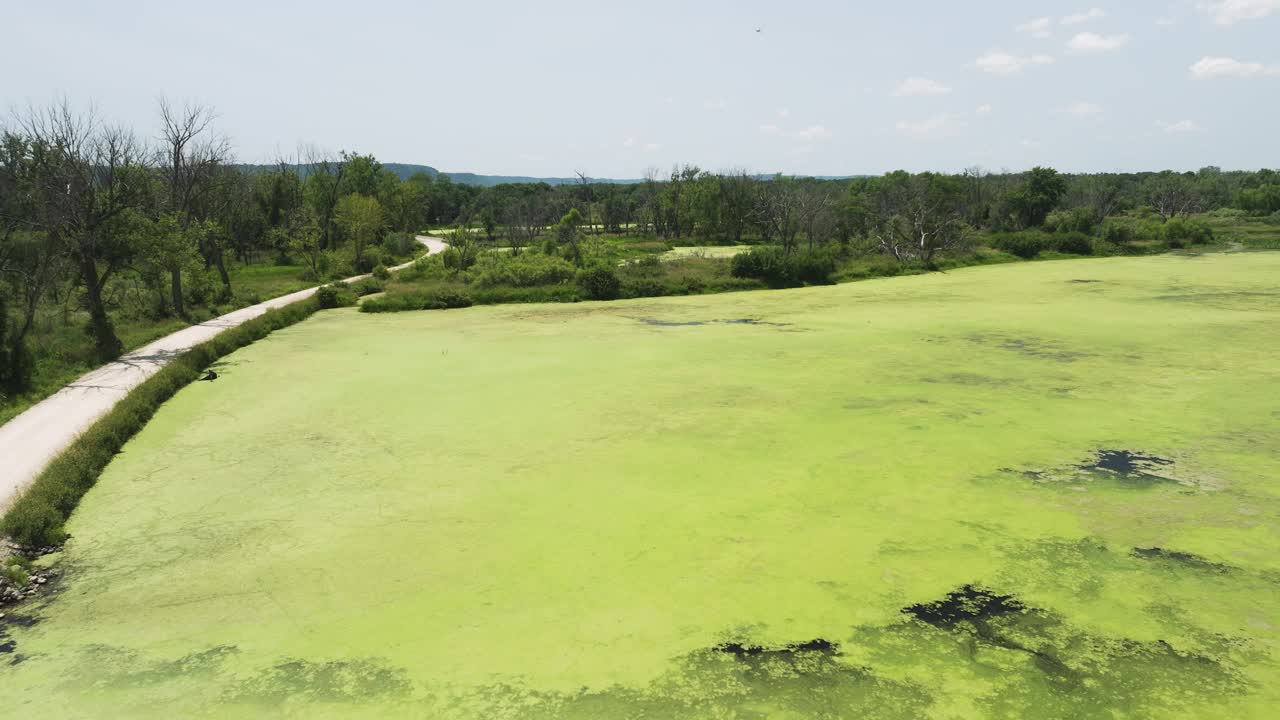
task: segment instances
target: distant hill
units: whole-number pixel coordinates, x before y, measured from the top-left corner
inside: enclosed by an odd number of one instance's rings
[[[385,169],[396,174],[403,180],[419,173],[424,173],[434,178],[442,175],[457,183],[485,187],[511,183],[545,183],[549,185],[565,185],[579,182],[578,177],[548,177],[485,175],[465,172],[442,172],[433,167],[425,165],[400,163],[381,163]],[[587,178],[591,183],[618,184],[636,184],[644,181],[639,179]],[[252,171],[261,171],[275,169],[275,165],[243,164],[239,166]],[[816,176],[820,179],[847,179],[866,176],[850,175],[848,176]],[[756,178],[765,179],[772,178],[773,174],[759,174]],[[304,177],[307,173],[307,167],[300,167],[301,173]]]
[[[398,163],[383,163],[383,167],[404,179],[418,173],[425,173],[433,177],[444,175],[454,182],[471,185],[488,186],[510,183],[545,183],[551,185],[573,184],[579,182],[578,177],[548,177],[485,175],[463,172],[442,172],[430,166]],[[616,184],[634,184],[642,181],[638,179],[587,178],[590,182]]]

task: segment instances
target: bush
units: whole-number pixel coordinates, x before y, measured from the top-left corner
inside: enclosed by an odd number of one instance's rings
[[[0,521],[0,532],[25,545],[54,545],[66,540],[64,524],[83,496],[96,482],[102,471],[128,440],[142,428],[158,407],[180,389],[194,380],[214,361],[279,329],[303,320],[318,309],[318,302],[308,299],[266,313],[237,327],[229,329],[184,353],[131,392],[52,461]]]
[[[1268,225],[1276,226],[1280,226],[1280,211],[1277,211],[1263,219],[1263,222]]]
[[[1091,234],[1095,225],[1093,212],[1084,208],[1076,208],[1069,210],[1057,210],[1049,213],[1044,224],[1047,230],[1057,233],[1065,233],[1076,232],[1086,234]]]
[[[345,283],[337,282],[317,288],[316,297],[320,309],[330,309],[350,306],[356,304],[356,294],[350,290]]]
[[[834,259],[830,253],[822,251],[797,251],[787,254],[781,248],[772,246],[760,246],[734,256],[731,262],[731,273],[734,277],[759,279],[772,287],[793,287],[805,284],[830,284],[835,270]]]
[[[621,283],[617,274],[613,268],[605,265],[596,265],[589,268],[585,268],[577,273],[577,282],[588,299],[597,300],[611,300],[618,297],[621,289]]]
[[[1073,231],[1059,234],[1053,238],[1055,249],[1059,252],[1078,255],[1093,255],[1093,246],[1092,239],[1083,232]]]
[[[1054,248],[1054,242],[1044,233],[1035,229],[1021,232],[1003,233],[992,236],[991,241],[992,247],[1024,259],[1031,259],[1037,257],[1042,251]]]
[[[1131,242],[1136,238],[1132,228],[1129,224],[1117,221],[1108,220],[1103,226],[1102,231],[1102,237],[1106,242],[1118,245],[1123,245]]]
[[[417,310],[431,310],[470,307],[473,303],[471,297],[461,291],[453,289],[438,289],[425,291],[398,292],[364,302],[360,307],[361,312],[377,313],[382,312],[393,312]]]
[[[1200,221],[1181,218],[1174,218],[1165,223],[1163,230],[1164,239],[1172,247],[1181,247],[1185,245],[1204,244],[1212,242],[1214,238],[1213,230],[1206,224]]]
[[[367,277],[353,283],[349,287],[357,296],[361,297],[382,292],[386,289],[383,282],[374,277]]]
[[[385,265],[379,264],[372,269],[372,277],[379,280],[388,280],[390,277],[390,272]]]
[[[412,235],[407,233],[392,232],[385,235],[383,240],[382,247],[385,253],[394,257],[401,257],[412,254],[420,246]]]
[[[474,268],[470,277],[471,282],[478,287],[510,286],[515,287],[532,287],[569,282],[575,278],[575,269],[572,264],[560,258],[535,253],[525,252],[518,255],[507,253],[485,253]]]

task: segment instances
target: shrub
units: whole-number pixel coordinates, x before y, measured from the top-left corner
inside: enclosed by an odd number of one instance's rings
[[[1059,252],[1078,255],[1093,255],[1093,246],[1092,239],[1083,232],[1073,231],[1059,234],[1053,238],[1055,249]]]
[[[473,303],[471,297],[459,290],[447,288],[425,291],[396,292],[379,298],[371,299],[361,304],[360,311],[369,313],[460,308],[470,307]]]
[[[1132,227],[1129,224],[1110,220],[1103,224],[1102,233],[1102,237],[1106,242],[1118,245],[1122,245],[1133,241],[1135,237]]]
[[[349,287],[357,296],[362,297],[373,294],[383,292],[386,288],[383,282],[374,277],[367,277],[353,283]]]
[[[823,251],[797,251],[787,254],[780,248],[772,246],[760,246],[734,256],[731,262],[731,273],[734,277],[759,279],[772,287],[792,287],[806,284],[830,284],[832,275],[835,271],[835,263],[831,254]]]
[[[1181,247],[1187,244],[1206,244],[1213,241],[1214,236],[1213,231],[1207,224],[1200,221],[1181,218],[1175,218],[1170,220],[1164,225],[1163,232],[1164,237],[1171,247]]]
[[[1044,224],[1046,229],[1052,232],[1059,233],[1077,232],[1087,234],[1092,233],[1095,224],[1093,212],[1085,208],[1075,208],[1068,210],[1056,210],[1049,213]]]
[[[390,272],[385,265],[379,264],[372,269],[372,277],[379,280],[386,280],[390,278]]]
[[[1044,233],[1035,229],[1021,232],[1003,233],[992,236],[991,241],[992,247],[1024,259],[1031,259],[1037,256],[1043,251],[1054,247],[1054,242]]]
[[[356,294],[350,290],[345,283],[337,282],[318,288],[316,295],[319,307],[323,309],[329,309],[354,305],[356,301]]]
[[[588,299],[597,300],[610,300],[618,297],[621,289],[621,284],[618,276],[614,269],[606,265],[596,265],[589,268],[585,268],[577,273],[577,282]]]
[[[1276,211],[1262,220],[1266,224],[1274,226],[1280,226],[1280,211]]]
[[[383,240],[382,247],[385,253],[395,257],[402,257],[413,253],[419,246],[413,236],[407,233],[392,232],[385,235]]]
[[[512,255],[508,253],[485,253],[472,271],[471,282],[478,287],[510,286],[515,287],[532,287],[562,283],[574,280],[576,270],[572,264],[560,258],[534,253],[525,252],[518,255]]]

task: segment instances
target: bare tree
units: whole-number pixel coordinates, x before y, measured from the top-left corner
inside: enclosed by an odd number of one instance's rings
[[[146,154],[137,139],[127,130],[102,125],[92,112],[78,116],[66,102],[43,110],[31,109],[17,121],[30,143],[31,182],[30,189],[34,221],[57,246],[64,247],[79,276],[98,358],[104,360],[117,357],[123,349],[107,313],[103,293],[109,279],[132,259],[127,211],[139,206],[150,179]]]
[[[759,184],[756,203],[756,215],[767,237],[777,240],[788,254],[795,249],[796,239],[801,226],[800,203],[800,192],[794,179],[779,175],[770,180]]]
[[[901,262],[918,261],[932,268],[937,253],[958,249],[968,241],[969,229],[964,218],[961,188],[953,179],[931,174],[911,175],[901,171],[884,176],[871,191],[869,206],[870,233],[883,251]]]
[[[199,105],[188,105],[179,111],[162,98],[160,102],[162,148],[158,151],[158,165],[165,179],[167,187],[167,210],[174,215],[179,231],[195,241],[207,264],[217,266],[226,294],[230,293],[230,280],[223,257],[222,246],[213,233],[205,232],[192,233],[193,225],[204,218],[198,216],[204,198],[212,193],[213,185],[221,178],[220,169],[231,156],[229,141],[208,129],[215,117],[212,109]],[[173,308],[178,315],[185,315],[182,293],[182,268],[180,263],[171,263],[169,268]]]
[[[328,249],[335,247],[334,231],[336,227],[335,220],[337,203],[343,193],[344,181],[350,157],[347,153],[343,152],[336,158],[311,145],[301,151],[306,175],[306,194],[316,214],[321,230],[323,248]]]
[[[1175,217],[1196,212],[1200,206],[1201,198],[1194,179],[1168,170],[1148,178],[1143,184],[1142,191],[1147,200],[1165,222]]]
[[[802,188],[798,194],[796,205],[800,221],[805,231],[809,250],[813,250],[830,235],[834,219],[832,213],[834,197],[832,188],[826,184],[814,184],[810,183],[808,187]]]

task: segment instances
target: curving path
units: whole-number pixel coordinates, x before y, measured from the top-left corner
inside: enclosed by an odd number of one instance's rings
[[[310,297],[318,289],[313,287],[238,310],[168,335],[84,375],[0,427],[0,512],[7,510],[27,485],[43,470],[46,465],[134,388],[157,372],[176,356],[230,328],[235,327],[267,312]],[[428,249],[427,256],[442,252],[449,246],[444,241],[433,237],[419,235],[416,239]],[[399,271],[413,263],[406,263],[390,269]],[[349,283],[369,276],[361,275],[349,279]]]

